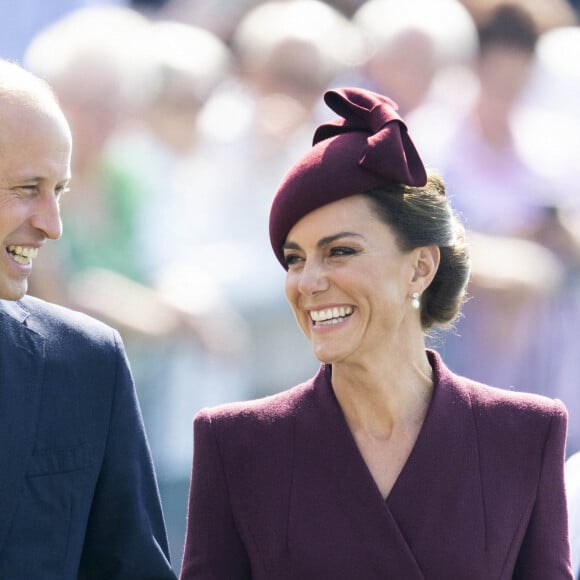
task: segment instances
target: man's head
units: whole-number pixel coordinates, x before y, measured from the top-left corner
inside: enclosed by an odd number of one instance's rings
[[[49,86],[43,81],[16,65],[0,59],[0,298],[14,300],[21,298],[27,292],[27,281],[31,271],[31,264],[38,250],[47,239],[57,239],[61,234],[62,228],[59,209],[59,199],[70,179],[70,164],[72,140],[68,124]]]

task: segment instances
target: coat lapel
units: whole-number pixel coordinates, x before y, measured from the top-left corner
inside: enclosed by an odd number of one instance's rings
[[[423,576],[413,553],[396,520],[390,512],[357,448],[330,383],[330,369],[324,365],[314,381],[312,401],[297,418],[294,474],[291,499],[288,543],[293,565],[292,576],[306,579],[326,577],[345,578],[404,578],[408,580],[423,580]],[[304,544],[304,538],[308,538],[308,544]],[[335,566],[330,576],[330,567]]]
[[[40,404],[44,362],[44,338],[27,328],[26,323],[27,312],[23,310],[19,304],[0,301],[0,504],[0,553],[18,504],[20,490],[22,489],[27,466],[32,454]]]
[[[297,418],[294,474],[290,511],[289,548],[299,546],[299,534],[310,539],[312,545],[323,547],[316,557],[326,565],[322,570],[328,571],[328,561],[339,562],[334,577],[398,578],[421,580],[427,577],[445,577],[451,562],[453,570],[465,570],[466,577],[481,578],[482,556],[487,550],[485,518],[476,427],[470,397],[458,378],[447,370],[437,353],[428,352],[435,379],[434,395],[416,444],[386,502],[380,493],[354,441],[330,383],[330,370],[324,365],[314,381],[313,401]],[[295,569],[300,573],[292,577],[316,578],[306,572],[318,569],[308,556],[312,546],[302,546],[303,552],[298,554],[305,567]],[[464,540],[469,533],[469,546]]]
[[[461,384],[460,379],[448,371],[437,354],[430,351],[429,356],[434,372],[435,388],[431,404],[414,448],[387,500],[387,504],[409,546],[425,573],[440,574],[453,562],[454,569],[463,570],[466,577],[481,578],[482,555],[486,550],[486,528],[477,434],[469,393]],[[469,537],[469,545],[464,541],[467,533]]]

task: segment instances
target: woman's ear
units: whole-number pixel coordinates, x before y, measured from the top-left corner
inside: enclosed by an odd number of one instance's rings
[[[413,264],[414,270],[414,274],[412,280],[417,286],[417,290],[422,293],[428,287],[435,276],[440,262],[440,251],[438,246],[425,246],[414,249],[414,260]]]

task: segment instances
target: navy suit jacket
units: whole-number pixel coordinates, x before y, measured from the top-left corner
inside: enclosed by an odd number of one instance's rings
[[[175,577],[169,564],[167,544],[156,481],[134,388],[121,340],[116,331],[82,314],[27,297],[19,302],[0,301],[0,578],[8,580],[121,580],[170,579]]]
[[[571,580],[563,472],[567,416],[562,403],[539,396],[512,393],[478,384],[450,373],[436,353],[428,352],[435,379],[433,398],[415,447],[385,502],[358,450],[332,389],[329,366],[323,365],[314,379],[283,393],[252,402],[232,404],[199,412],[194,423],[195,443],[186,546],[182,571],[182,580],[290,580],[452,580]]]

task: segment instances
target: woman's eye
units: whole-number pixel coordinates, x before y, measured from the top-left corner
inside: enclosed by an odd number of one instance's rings
[[[295,264],[299,262],[300,258],[297,254],[286,254],[284,257],[287,266],[290,266]]]
[[[330,250],[330,256],[333,257],[339,257],[352,255],[356,253],[356,250],[352,248],[346,247],[335,247]]]

